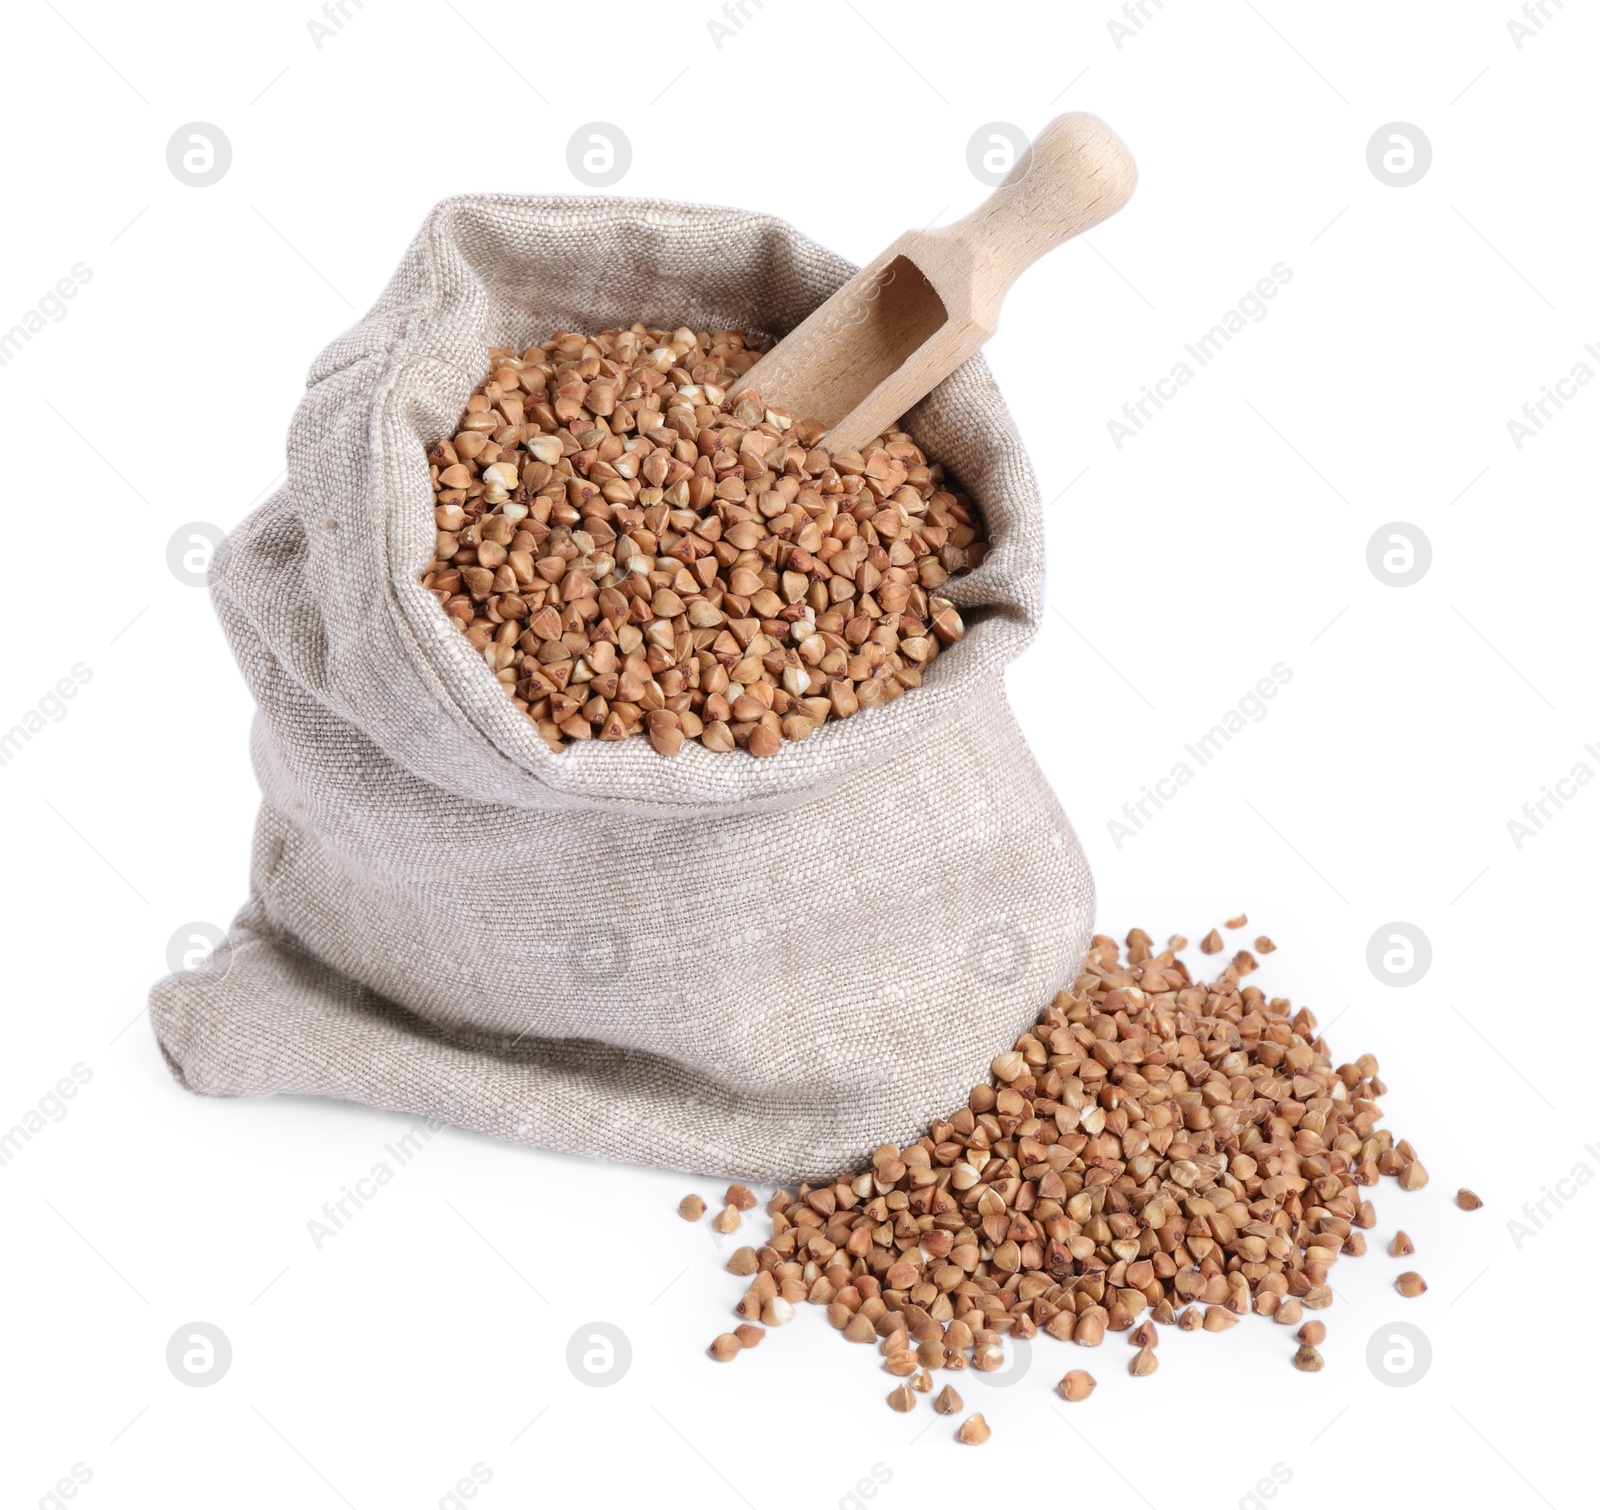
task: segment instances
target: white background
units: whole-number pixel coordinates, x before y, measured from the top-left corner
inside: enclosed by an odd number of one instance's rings
[[[82,1464],[75,1504],[113,1506],[438,1506],[476,1463],[492,1474],[471,1504],[845,1505],[877,1464],[879,1506],[1021,1494],[1130,1506],[1244,1505],[1276,1464],[1290,1474],[1273,1503],[1310,1509],[1341,1498],[1564,1507],[1592,1503],[1585,1411],[1594,1326],[1582,1301],[1600,1219],[1600,1193],[1585,1189],[1519,1246],[1506,1223],[1580,1161],[1600,1171],[1600,1124],[1587,1104],[1598,791],[1585,786],[1519,849],[1506,825],[1600,741],[1593,671],[1597,390],[1585,388],[1519,451],[1506,424],[1600,340],[1594,285],[1597,19],[1571,4],[1516,46],[1509,3],[1169,3],[1116,43],[1113,6],[770,0],[717,48],[706,3],[519,8],[469,0],[370,1],[315,45],[310,0],[223,7],[18,0],[5,22],[8,233],[0,244],[0,331],[82,262],[93,277],[0,371],[0,439],[8,464],[1,730],[82,662],[93,680],[0,771],[9,970],[0,1131],[81,1063],[93,1078],[1,1171],[3,1503],[33,1506]],[[1293,1373],[1286,1332],[1254,1319],[1225,1335],[1165,1333],[1156,1377],[1129,1379],[1123,1338],[1089,1354],[1042,1339],[1012,1388],[958,1379],[995,1438],[970,1450],[928,1408],[893,1416],[875,1354],[844,1346],[813,1310],[728,1368],[702,1355],[740,1291],[710,1230],[678,1221],[677,1198],[712,1181],[551,1156],[444,1132],[320,1252],[305,1225],[407,1130],[405,1119],[332,1103],[198,1100],[169,1079],[141,1013],[174,931],[196,919],[225,926],[242,897],[255,794],[245,749],[250,708],[205,596],[168,573],[167,540],[191,520],[231,527],[278,481],[285,428],[313,356],[375,298],[432,202],[463,190],[582,192],[565,165],[573,130],[601,118],[632,140],[633,166],[616,191],[771,210],[860,261],[908,226],[955,218],[986,192],[966,167],[968,138],[995,119],[1033,131],[1064,108],[1103,114],[1138,157],[1142,184],[1123,214],[1026,274],[988,351],[1042,475],[1054,612],[1009,681],[1014,706],[1092,858],[1102,931],[1201,932],[1241,907],[1281,945],[1258,980],[1319,1012],[1337,1057],[1380,1056],[1391,1122],[1434,1173],[1420,1195],[1382,1184],[1371,1255],[1339,1264],[1322,1374]],[[1213,364],[1119,451],[1106,424],[1280,261],[1294,277]],[[1294,672],[1268,713],[1120,846],[1108,822],[1279,661]],[[583,1388],[564,1363],[568,1337],[600,1319],[628,1335],[632,1366],[611,1388]],[[184,1388],[165,1366],[168,1337],[197,1320],[228,1335],[234,1362],[214,1387]],[[1410,1388],[1387,1388],[1366,1366],[1367,1339],[1396,1319],[1424,1329],[1433,1366]],[[1368,169],[1368,139],[1395,120],[1421,128],[1434,157],[1421,181],[1398,189]],[[1367,566],[1368,538],[1394,520],[1428,536],[1433,565],[1414,586],[1390,586]],[[1402,990],[1368,970],[1368,938],[1394,920],[1427,934],[1432,969]],[[232,141],[228,174],[198,189],[167,169],[168,138],[200,120]],[[1383,1244],[1403,1221],[1431,1290],[1402,1301]],[[1067,1407],[1050,1385],[1080,1364],[1102,1380],[1091,1402]],[[1448,1200],[1464,1183],[1488,1203],[1469,1217]]]

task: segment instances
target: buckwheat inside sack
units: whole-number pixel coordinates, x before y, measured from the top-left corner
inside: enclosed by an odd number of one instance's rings
[[[423,579],[554,749],[571,740],[619,740],[644,731],[664,756],[694,738],[710,750],[770,756],[830,721],[891,701],[920,684],[925,666],[966,632],[961,616],[937,591],[951,575],[978,565],[985,548],[978,513],[902,431],[891,431],[861,453],[825,449],[820,424],[769,407],[737,386],[764,344],[739,332],[666,331],[638,325],[588,336],[562,332],[537,348],[492,351],[493,372],[469,399],[457,434],[431,447],[438,557]]]

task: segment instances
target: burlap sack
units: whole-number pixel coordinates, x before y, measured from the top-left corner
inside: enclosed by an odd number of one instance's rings
[[[1042,531],[1036,483],[1011,419],[982,360],[976,357],[910,416],[908,428],[981,505],[994,545],[980,569],[948,586],[971,628],[911,694],[823,729],[766,761],[689,744],[667,761],[642,738],[549,750],[418,580],[435,539],[425,446],[451,432],[492,346],[632,323],[787,332],[854,269],[770,216],[650,201],[470,196],[437,207],[373,311],[323,353],[290,429],[286,485],[236,529],[215,570],[214,603],[256,701],[253,757],[263,793],[247,902],[210,965],[156,984],[151,1013],[162,1051],[182,1084],[202,1094],[317,1093],[433,1117],[505,1139],[718,1175],[779,1181],[838,1172],[884,1141],[912,1138],[953,1105],[1079,965],[1091,930],[1092,887],[1077,839],[1009,714],[1002,668],[1034,633],[1042,607]]]

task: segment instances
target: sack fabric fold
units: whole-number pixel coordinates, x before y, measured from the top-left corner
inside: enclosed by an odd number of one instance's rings
[[[251,748],[262,794],[247,903],[212,961],[153,987],[151,1017],[162,1052],[182,1084],[205,1095],[320,1094],[417,1114],[515,1141],[726,1177],[779,1182],[841,1173],[883,1142],[912,1140],[948,1111],[1080,965],[1092,929],[1093,889],[1076,836],[1023,740],[1004,697],[1003,668],[1036,632],[1043,603],[1043,534],[1036,484],[1015,427],[981,357],[975,357],[907,417],[906,429],[980,506],[992,545],[980,567],[945,586],[970,627],[907,695],[834,724],[764,760],[688,744],[669,761],[641,737],[550,750],[420,581],[435,540],[426,447],[448,434],[488,365],[487,349],[634,323],[784,334],[855,270],[776,218],[737,210],[633,200],[466,196],[436,207],[376,307],[319,358],[289,432],[287,483],[234,531],[213,568],[214,604],[258,707]]]

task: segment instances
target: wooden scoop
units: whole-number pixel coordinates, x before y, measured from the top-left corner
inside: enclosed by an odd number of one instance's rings
[[[758,389],[763,403],[826,425],[826,443],[832,451],[858,450],[893,424],[993,335],[1004,295],[1020,273],[1044,253],[1109,217],[1130,198],[1137,169],[1125,147],[1102,121],[1078,111],[1057,117],[1043,129],[995,192],[971,214],[949,226],[929,231],[909,231],[835,293],[749,370],[739,390]]]

